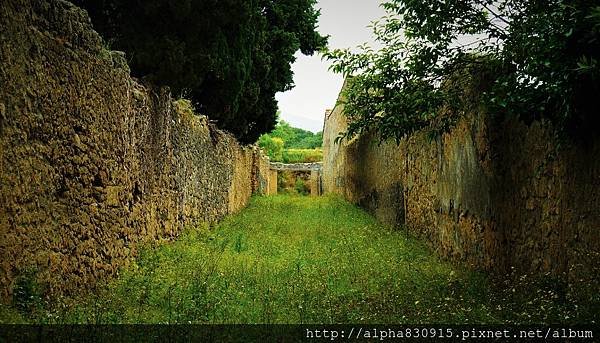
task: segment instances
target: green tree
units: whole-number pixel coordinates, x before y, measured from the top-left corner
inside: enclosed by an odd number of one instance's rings
[[[283,157],[284,143],[282,139],[277,137],[272,137],[268,135],[263,135],[259,138],[258,143],[259,147],[263,149],[263,150],[269,157],[271,161],[282,161]]]
[[[291,65],[298,50],[309,55],[325,47],[327,39],[315,31],[319,13],[314,7],[316,0],[108,0],[72,0],[78,5],[88,10],[95,28],[107,39],[112,47],[126,52],[133,76],[146,78],[156,84],[170,86],[174,93],[190,98],[198,110],[217,122],[220,127],[231,132],[243,143],[252,143],[263,133],[271,131],[276,123],[276,107],[275,93],[291,89],[293,83]]]
[[[293,139],[295,135],[295,131],[293,127],[288,123],[282,120],[280,120],[274,129],[269,135],[273,137],[277,137],[283,140],[285,146]]]
[[[552,120],[558,127],[581,137],[591,137],[600,127],[598,114],[600,83],[600,5],[598,0],[449,0],[393,0],[382,3],[389,15],[373,25],[376,38],[384,47],[377,52],[365,45],[360,53],[353,53],[348,50],[327,51],[326,56],[334,62],[332,69],[349,77],[344,93],[350,124],[346,135],[350,136],[366,130],[373,130],[379,133],[382,139],[393,138],[398,139],[417,130],[428,127],[444,129],[452,124],[453,116],[444,116],[443,107],[458,113],[479,98],[494,113],[518,116],[525,120],[544,118]],[[479,88],[480,97],[469,98],[460,86],[454,86],[464,79]]]
[[[323,142],[322,132],[317,132],[319,133],[314,134],[310,131],[309,134],[301,138],[298,142],[294,148],[305,149],[313,149],[317,148],[322,147],[322,140]]]
[[[285,148],[308,149],[313,149],[322,146],[322,132],[315,134],[310,131],[294,127],[293,127],[288,123],[282,120],[280,120],[274,130],[268,134],[272,137],[277,137],[283,140]]]

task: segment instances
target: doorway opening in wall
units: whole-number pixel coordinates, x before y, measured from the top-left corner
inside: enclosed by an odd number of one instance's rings
[[[310,183],[311,171],[301,171],[283,170],[278,172],[278,176],[277,180],[278,184],[278,194],[301,195],[306,196],[311,194],[311,187],[315,187]]]

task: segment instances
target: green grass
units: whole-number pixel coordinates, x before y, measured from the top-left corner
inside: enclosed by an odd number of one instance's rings
[[[285,163],[305,163],[318,162],[322,161],[323,157],[323,153],[321,148],[309,149],[297,149],[289,148],[283,150],[282,155],[282,161]]]
[[[30,320],[38,322],[73,323],[452,323],[555,323],[590,322],[597,319],[598,295],[581,303],[555,296],[556,285],[522,283],[523,287],[498,287],[481,273],[470,272],[441,261],[420,242],[403,234],[380,225],[367,213],[335,197],[312,198],[295,196],[254,197],[247,209],[226,219],[215,227],[190,230],[175,242],[144,251],[134,264],[97,294],[80,299],[73,305],[56,306],[53,310]],[[13,313],[4,318],[15,318]]]

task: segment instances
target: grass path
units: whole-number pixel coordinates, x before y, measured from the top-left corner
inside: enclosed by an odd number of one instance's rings
[[[304,197],[277,196],[253,198],[248,208],[214,227],[191,230],[174,242],[142,253],[135,263],[97,295],[80,301],[76,306],[46,314],[44,318],[57,322],[102,323],[474,323],[527,322],[566,322],[597,319],[598,314],[557,297],[554,292],[556,287],[512,290],[495,287],[481,274],[465,271],[438,259],[422,243],[380,225],[365,212],[339,199],[330,197],[312,198]]]

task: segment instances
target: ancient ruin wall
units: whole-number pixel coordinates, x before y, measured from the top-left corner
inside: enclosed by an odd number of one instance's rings
[[[367,134],[339,144],[333,141],[347,126],[342,106],[338,105],[326,119],[324,134],[323,188],[326,193],[337,193],[369,210],[381,221],[393,226],[403,227],[426,240],[441,255],[489,271],[504,273],[514,268],[520,272],[550,272],[560,276],[579,276],[596,277],[590,271],[600,263],[600,144],[598,140],[591,146],[559,143],[550,124],[536,121],[530,125],[511,119],[495,122],[483,112],[472,112],[460,120],[452,131],[434,139],[422,132],[402,140],[398,146],[395,142],[379,143],[377,137]]]
[[[233,137],[212,127],[204,117],[195,116],[182,102],[174,103],[166,89],[150,89],[132,79],[122,54],[107,50],[98,34],[93,31],[87,13],[63,0],[8,0],[0,2],[0,166],[0,296],[8,301],[14,288],[23,278],[34,278],[47,294],[69,294],[93,287],[98,281],[113,275],[132,259],[141,243],[174,239],[186,227],[214,221],[245,206],[252,192],[267,189],[268,181],[260,189],[258,179],[269,180],[268,163],[256,149],[240,146]]]
[[[259,158],[255,160],[255,174],[258,176],[254,178],[253,177],[254,183],[253,189],[257,189],[260,194],[269,195],[273,195],[277,194],[277,172],[271,169],[271,163],[269,157],[262,153],[256,153],[255,156],[259,156]],[[255,149],[259,149],[257,146]]]

